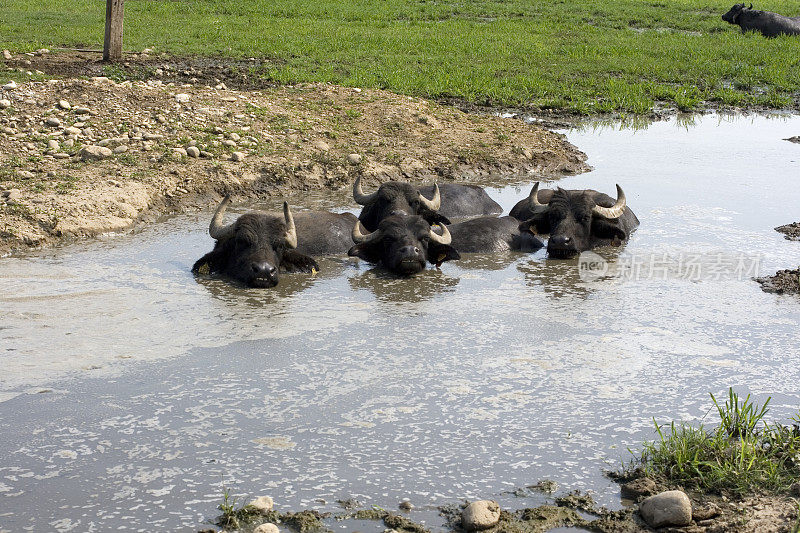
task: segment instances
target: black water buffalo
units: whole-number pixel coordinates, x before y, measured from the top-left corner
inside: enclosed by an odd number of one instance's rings
[[[742,33],[749,31],[757,31],[767,37],[772,38],[782,34],[789,35],[800,35],[800,17],[789,17],[768,11],[752,10],[752,3],[749,7],[745,7],[745,3],[735,4],[727,13],[723,14],[721,19],[731,24],[740,26]]]
[[[363,226],[369,231],[375,231],[383,219],[396,215],[414,215],[422,217],[428,224],[451,223],[448,219],[437,212],[441,205],[440,191],[437,185],[433,185],[433,194],[430,200],[422,195],[417,188],[408,183],[391,181],[382,183],[377,191],[369,194],[364,193],[361,186],[361,176],[355,179],[353,187],[353,199],[363,207],[358,218]]]
[[[460,253],[487,253],[513,250],[527,252],[536,251],[544,246],[543,242],[528,231],[520,231],[520,221],[510,216],[500,217],[484,216],[449,225],[448,229],[452,237],[451,245]]]
[[[511,211],[511,216],[522,221],[519,225],[520,231],[528,231],[535,234],[549,234],[547,246],[548,256],[558,258],[566,258],[594,247],[618,243],[627,240],[632,230],[639,226],[639,221],[633,212],[626,205],[625,193],[617,184],[617,200],[595,190],[540,190],[538,181],[533,187],[528,198],[517,203]]]
[[[369,194],[364,193],[361,186],[361,178],[357,177],[353,186],[354,201],[363,206],[359,219],[367,230],[374,231],[383,218],[398,214],[422,216],[429,224],[450,223],[450,217],[459,218],[502,213],[502,207],[490,198],[483,188],[472,185],[450,184],[428,186],[419,188],[408,183],[391,181],[381,184],[377,191]]]
[[[483,188],[475,185],[451,184],[443,184],[438,186],[441,197],[441,203],[438,213],[448,218],[463,218],[487,215],[497,215],[503,212],[502,206],[490,198]],[[435,186],[419,187],[419,192],[427,197],[432,197],[435,193]]]
[[[311,272],[320,268],[309,254],[320,255],[345,252],[351,245],[350,232],[357,219],[350,213],[339,214],[324,212],[302,212],[293,216],[288,204],[284,202],[283,217],[262,213],[249,213],[242,215],[233,223],[224,226],[223,218],[231,197],[226,196],[217,208],[209,227],[209,233],[216,241],[214,249],[196,262],[192,268],[193,272],[220,273],[243,282],[252,287],[274,287],[278,282],[279,272]]]
[[[407,276],[422,271],[428,262],[439,266],[442,262],[461,258],[458,252],[450,245],[451,237],[447,228],[443,226],[442,234],[435,233],[425,219],[417,215],[392,215],[380,221],[376,230],[370,233],[365,230],[361,221],[357,221],[352,231],[352,239],[356,244],[348,251],[348,255],[361,258],[372,263],[379,264],[396,274]]]

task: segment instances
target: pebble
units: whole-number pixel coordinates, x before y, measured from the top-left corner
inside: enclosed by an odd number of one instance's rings
[[[213,154],[207,151],[200,150],[200,157],[207,158],[213,158]]]
[[[179,156],[184,157],[188,155],[187,151],[188,150],[183,148],[177,147],[179,148],[173,148],[173,153],[179,155]]]
[[[188,102],[191,98],[192,97],[188,94],[184,93],[180,93],[176,94],[174,98],[175,98],[176,102],[180,103],[184,103]]]
[[[111,156],[113,152],[109,148],[97,146],[89,145],[82,148],[79,153],[81,160],[86,161],[92,161],[101,160]]]
[[[237,146],[237,144],[235,141],[231,140],[225,140],[221,142],[223,143],[222,144],[226,146],[233,147]]]
[[[76,107],[75,106],[74,111],[76,114],[86,114],[90,113],[90,109],[85,107]]]
[[[58,105],[59,108],[63,110],[67,110],[71,109],[71,104],[66,100],[61,99],[63,100],[59,100]]]
[[[242,139],[241,138],[239,134],[235,132],[232,132],[228,135],[229,139],[230,139],[234,141],[238,141]]]
[[[461,524],[462,528],[468,531],[474,531],[488,529],[492,527],[498,523],[500,518],[500,508],[497,502],[489,500],[480,500],[471,503],[463,510]]]
[[[647,498],[641,502],[639,511],[642,517],[647,524],[654,528],[673,526],[681,527],[689,525],[692,520],[692,507],[691,502],[686,494],[681,491],[675,490],[671,491],[666,491]]]
[[[40,56],[46,54],[50,52],[50,50],[45,48],[42,48],[37,50],[33,53],[37,56]]]
[[[4,59],[6,60],[10,60],[14,58],[13,57],[9,50],[5,49],[7,50],[3,50],[2,54]]]
[[[239,151],[231,153],[231,157],[232,161],[236,162],[240,162],[244,160],[245,156],[244,152],[237,152]]]
[[[70,155],[66,153],[62,152],[57,153],[53,154],[53,157],[56,159],[69,159],[70,157]]]
[[[143,139],[147,141],[152,141],[162,139],[165,137],[161,134],[150,133],[146,133],[143,135]]]
[[[88,128],[88,127],[82,130],[83,135],[87,137],[91,137],[94,135],[94,131],[92,128]]]
[[[404,500],[399,503],[399,507],[401,510],[408,511],[412,510],[414,507],[412,503],[408,500]]]
[[[275,524],[269,523],[264,523],[266,524],[261,524],[254,529],[252,533],[279,533],[279,528]]]
[[[222,101],[227,102],[236,102],[238,98],[230,96],[232,97],[225,97],[221,98]]]
[[[253,507],[263,514],[265,514],[273,509],[274,504],[273,499],[269,496],[261,496],[249,502],[249,505]]]
[[[18,86],[15,81],[14,82],[13,80],[8,83],[4,85],[3,84],[3,89],[7,91],[13,90],[17,88]]]
[[[66,147],[70,147],[74,146],[75,141],[71,138],[69,138],[65,140],[63,144]]]
[[[58,141],[54,139],[50,139],[48,142],[48,148],[54,152],[58,152],[60,148],[60,145]]]
[[[16,133],[14,129],[9,127],[3,127],[1,131],[6,134],[8,135],[12,135]]]
[[[9,203],[13,203],[18,202],[21,198],[21,191],[18,189],[9,189],[11,190],[3,191],[3,195]]]
[[[163,75],[164,71],[162,70],[164,69],[158,68],[156,69],[155,69],[154,73],[156,76],[160,76]]]
[[[129,147],[126,145],[121,145],[114,148],[113,151],[114,154],[120,154],[128,151]]]
[[[5,109],[11,107],[11,101],[7,99],[0,99],[0,109]]]
[[[162,124],[166,123],[167,119],[166,118],[163,114],[160,114],[156,115],[156,121]]]
[[[54,127],[59,127],[61,124],[61,120],[56,117],[48,117],[45,122],[47,126]]]
[[[81,130],[76,127],[73,126],[65,128],[64,133],[67,135],[74,135],[76,136],[81,134]]]
[[[347,158],[348,163],[352,165],[357,165],[361,163],[362,161],[362,155],[353,153],[348,155]]]
[[[314,147],[318,150],[325,152],[327,152],[331,149],[328,143],[322,140],[318,140],[318,141],[314,143]]]
[[[196,158],[200,156],[200,150],[195,146],[190,146],[186,148],[186,152],[189,157],[191,157]]]
[[[25,170],[21,170],[17,172],[18,177],[22,179],[31,179],[35,177],[35,175],[33,172]]]

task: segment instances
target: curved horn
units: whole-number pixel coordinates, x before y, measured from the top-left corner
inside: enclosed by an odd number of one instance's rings
[[[536,182],[533,187],[529,195],[529,201],[531,206],[541,206],[546,205],[539,202],[538,197],[538,191],[540,183]]]
[[[438,243],[443,245],[447,245],[451,244],[452,240],[451,234],[445,224],[438,224],[442,229],[442,234],[441,236],[436,233],[432,229],[429,231],[430,235],[430,239]]]
[[[353,189],[353,197],[356,202],[361,205],[366,205],[374,202],[377,197],[378,192],[377,191],[373,193],[369,194],[364,193],[361,187],[361,176],[358,176],[354,182]]]
[[[434,194],[432,199],[428,199],[424,197],[421,193],[418,193],[420,202],[424,205],[429,209],[433,211],[438,211],[441,206],[441,198],[439,189],[438,184],[434,184]]]
[[[370,232],[364,233],[365,230],[362,225],[360,220],[356,222],[351,234],[353,242],[357,244],[366,244],[378,240],[382,237],[382,231],[379,229],[373,232],[369,233]]]
[[[608,219],[615,219],[620,217],[623,213],[626,206],[626,197],[621,187],[617,183],[616,187],[617,191],[617,199],[615,203],[612,207],[608,208],[595,205],[593,209],[594,213]]]
[[[230,202],[230,195],[226,195],[217,208],[212,218],[209,228],[209,233],[211,237],[217,240],[220,240],[228,238],[232,236],[234,231],[235,223],[232,223],[226,226],[222,224],[225,212],[227,207]]]
[[[296,228],[293,217],[287,202],[284,202],[283,206],[284,216],[285,222],[287,227],[285,239],[287,244],[290,248],[296,248],[298,243],[297,239],[297,235]]]
[[[753,4],[751,3],[748,9],[752,10],[753,8]]]

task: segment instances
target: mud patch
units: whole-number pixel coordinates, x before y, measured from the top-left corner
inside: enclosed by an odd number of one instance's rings
[[[800,241],[800,222],[796,222],[789,224],[780,226],[775,228],[776,231],[783,234],[787,240]]]
[[[761,285],[763,291],[770,293],[785,294],[796,294],[800,293],[800,268],[792,270],[787,269],[778,271],[775,275],[757,278],[754,279]]]

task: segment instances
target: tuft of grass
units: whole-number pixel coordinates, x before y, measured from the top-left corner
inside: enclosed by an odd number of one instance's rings
[[[240,528],[244,525],[263,517],[262,513],[257,509],[249,504],[236,508],[237,498],[231,497],[229,488],[223,491],[223,501],[218,507],[222,514],[217,518],[216,525],[226,530],[235,530]]]
[[[760,406],[752,402],[749,395],[742,400],[731,388],[728,392],[728,399],[723,406],[711,395],[720,422],[711,428],[672,422],[666,427],[654,421],[658,439],[644,444],[640,457],[631,464],[643,467],[646,475],[664,483],[682,485],[706,492],[729,491],[736,494],[743,494],[757,490],[784,492],[800,477],[800,410],[792,419],[795,423],[791,425],[769,424],[764,419],[768,411],[769,398]]]

